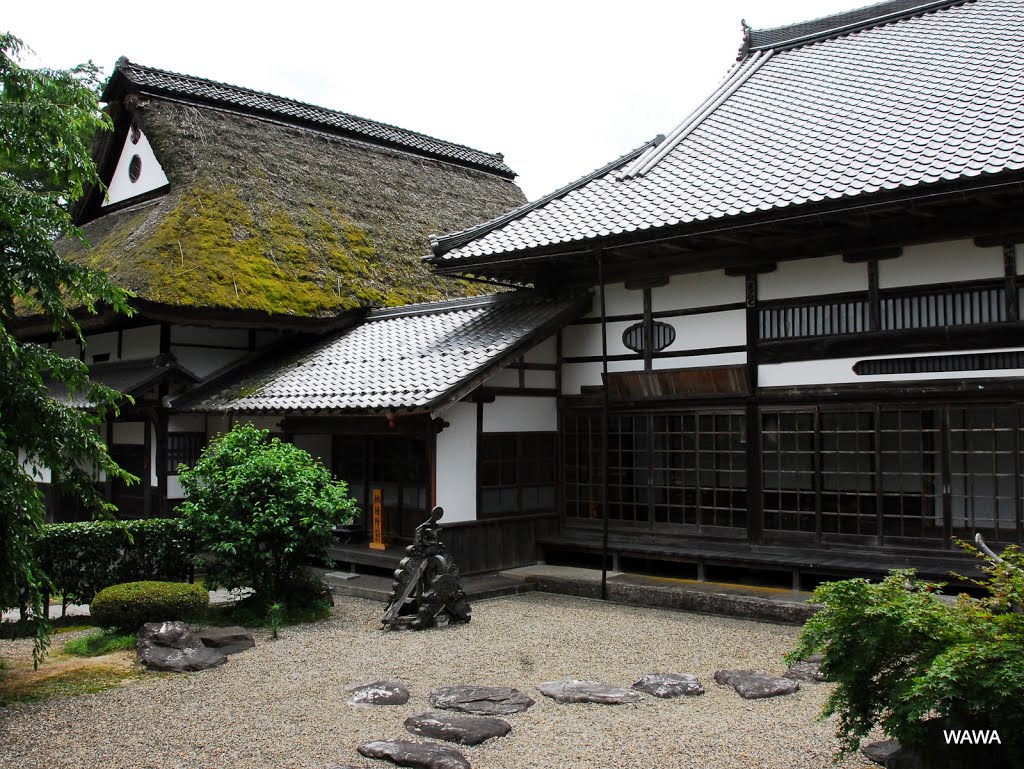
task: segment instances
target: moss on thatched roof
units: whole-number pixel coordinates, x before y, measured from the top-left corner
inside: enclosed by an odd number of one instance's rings
[[[252,310],[311,317],[331,315],[357,307],[390,306],[479,294],[487,288],[434,276],[421,262],[431,233],[454,231],[523,203],[522,192],[509,180],[490,173],[310,129],[216,108],[143,95],[134,108],[134,119],[148,139],[170,182],[169,191],[157,200],[103,214],[83,227],[90,245],[63,243],[64,254],[107,271],[115,282],[147,300],[173,305]]]

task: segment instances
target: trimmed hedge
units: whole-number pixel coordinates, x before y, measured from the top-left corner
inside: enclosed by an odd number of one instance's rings
[[[76,523],[46,524],[36,547],[41,569],[49,577],[54,591],[63,595],[66,603],[89,603],[100,590],[112,585],[143,580],[183,581],[191,575],[193,551],[192,536],[183,519],[147,519],[126,521],[93,521]]]
[[[91,618],[101,627],[115,628],[127,632],[135,632],[145,623],[192,619],[202,617],[209,605],[209,595],[201,585],[188,583],[147,581],[113,585],[102,590],[94,597],[90,606]]]

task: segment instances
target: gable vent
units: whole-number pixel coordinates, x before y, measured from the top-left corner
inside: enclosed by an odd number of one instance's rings
[[[651,352],[658,352],[670,346],[675,340],[676,335],[674,327],[668,324],[656,321],[651,324]],[[624,345],[629,349],[639,353],[645,352],[644,335],[644,323],[637,323],[626,329],[623,333],[622,340]]]

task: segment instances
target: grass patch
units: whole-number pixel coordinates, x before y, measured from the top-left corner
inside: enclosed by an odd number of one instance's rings
[[[63,645],[63,654],[82,657],[92,657],[104,655],[117,651],[126,650],[134,648],[136,643],[136,636],[121,634],[113,631],[98,631],[83,637],[68,642]]]
[[[48,672],[44,667],[32,674],[15,675],[10,671],[0,679],[0,706],[23,702],[35,702],[52,698],[60,698],[94,693],[119,686],[125,681],[142,677],[144,673],[130,667],[111,665],[91,665],[79,667],[57,668]]]

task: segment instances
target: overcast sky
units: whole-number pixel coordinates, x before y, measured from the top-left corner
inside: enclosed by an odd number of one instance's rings
[[[283,3],[195,1],[90,4],[59,2],[6,4],[0,23],[30,46],[37,54],[25,64],[64,67],[91,59],[109,74],[120,55],[142,64],[241,85],[400,126],[491,152],[502,152],[530,200],[544,195],[673,127],[715,87],[733,61],[741,41],[741,18],[757,29],[788,24],[867,4],[867,0],[756,0],[571,2],[560,0],[505,2],[440,0],[318,3],[293,0]]]

